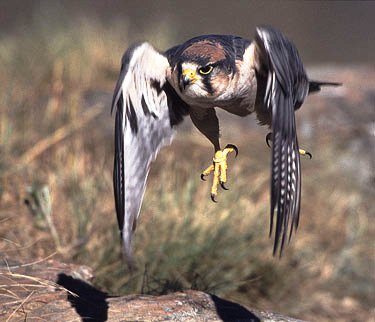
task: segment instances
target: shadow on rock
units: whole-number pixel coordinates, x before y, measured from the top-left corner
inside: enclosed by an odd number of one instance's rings
[[[215,305],[218,316],[225,322],[234,322],[232,321],[241,322],[260,322],[261,320],[254,314],[239,304],[222,299],[214,295],[210,295]]]
[[[57,284],[65,288],[69,291],[75,294],[75,295],[68,293],[67,298],[78,314],[82,317],[82,321],[106,321],[108,317],[108,305],[107,300],[108,296],[107,293],[102,292],[98,290],[89,284],[79,279],[74,278],[62,273],[58,275]]]

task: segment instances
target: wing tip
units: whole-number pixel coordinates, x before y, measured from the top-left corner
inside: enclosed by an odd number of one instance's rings
[[[272,253],[275,258],[276,255],[278,251],[279,253],[279,258],[281,258],[286,245],[289,245],[292,238],[293,232],[296,233],[298,229],[299,213],[291,215],[292,219],[292,223],[290,225],[289,223],[287,227],[282,227],[280,223],[280,227],[276,227],[275,235],[274,240],[273,251]],[[272,237],[273,229],[273,219],[271,219],[270,231],[269,235],[270,239]],[[287,215],[281,214],[280,216],[284,218]],[[277,223],[276,226],[278,226]]]
[[[135,263],[131,241],[131,236],[129,237],[125,236],[122,231],[121,233],[120,231],[121,238],[122,250],[122,254],[125,262],[129,271],[130,272],[131,272],[135,271],[136,267]]]

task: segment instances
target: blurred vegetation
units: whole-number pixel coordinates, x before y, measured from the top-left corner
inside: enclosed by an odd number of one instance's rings
[[[269,151],[264,142],[265,129],[227,129],[223,137],[238,133],[229,140],[240,147],[240,156],[230,162],[230,190],[219,195],[219,204],[213,204],[209,197],[209,183],[200,182],[199,174],[212,157],[210,144],[198,132],[182,129],[172,146],[164,149],[152,167],[135,244],[136,272],[130,276],[122,260],[112,192],[113,122],[109,113],[109,104],[122,53],[128,44],[126,22],[116,19],[110,27],[97,21],[71,18],[69,24],[63,26],[51,18],[36,19],[29,29],[3,35],[0,39],[0,146],[0,252],[2,259],[17,259],[24,262],[53,255],[57,259],[92,266],[96,273],[94,284],[102,290],[115,294],[135,293],[160,294],[191,288],[211,292],[245,304],[314,320],[370,320],[369,310],[374,302],[373,283],[373,228],[370,224],[370,215],[374,213],[372,181],[359,183],[337,160],[346,155],[344,135],[337,139],[336,132],[328,130],[309,138],[306,134],[301,141],[315,154],[313,161],[303,160],[303,198],[301,227],[281,260],[272,257],[272,242],[268,238]],[[162,49],[169,39],[158,39],[158,32],[148,36]],[[311,103],[302,109],[314,109]]]

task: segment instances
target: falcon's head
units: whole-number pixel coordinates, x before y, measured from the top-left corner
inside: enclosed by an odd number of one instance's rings
[[[235,56],[223,44],[217,41],[211,41],[206,39],[199,41],[194,41],[180,52],[175,64],[172,68],[172,75],[174,82],[177,86],[181,96],[187,100],[192,99],[197,100],[206,98],[211,100],[223,94],[226,90],[235,72]]]

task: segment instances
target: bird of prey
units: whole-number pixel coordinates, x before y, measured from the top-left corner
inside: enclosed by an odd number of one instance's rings
[[[239,116],[245,116],[255,112],[260,124],[269,126],[271,130],[266,139],[272,141],[270,212],[270,236],[275,225],[274,255],[279,248],[281,254],[285,241],[298,226],[301,200],[301,177],[300,154],[311,154],[299,148],[296,130],[295,111],[300,108],[308,94],[318,91],[322,85],[340,85],[336,83],[311,81],[307,76],[296,48],[282,33],[270,27],[258,27],[253,41],[230,35],[208,35],[196,37],[160,53],[146,42],[131,46],[122,57],[121,71],[113,94],[112,111],[116,109],[115,126],[115,151],[113,176],[116,212],[126,257],[131,260],[132,238],[139,215],[151,161],[155,159],[160,148],[171,142],[177,125],[188,114],[196,127],[213,145],[215,153],[210,166],[201,173],[202,180],[213,171],[213,182],[211,190],[211,199],[216,201],[219,183],[224,189],[227,178],[227,155],[233,152],[238,153],[237,148],[230,143],[222,150],[219,140],[219,122],[214,108],[220,108]]]

